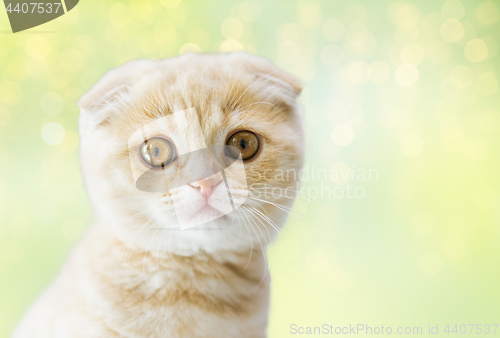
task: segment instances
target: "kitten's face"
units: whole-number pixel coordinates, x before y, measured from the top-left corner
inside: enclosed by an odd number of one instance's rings
[[[251,246],[266,245],[277,233],[287,215],[286,208],[293,202],[291,190],[284,196],[286,187],[295,190],[299,171],[303,162],[303,132],[295,100],[301,87],[290,75],[278,70],[264,59],[240,53],[210,55],[187,55],[168,60],[133,62],[110,72],[79,101],[81,107],[80,132],[82,139],[82,164],[88,190],[99,219],[112,224],[119,234],[138,245],[162,248],[182,253],[240,249],[245,250]]]

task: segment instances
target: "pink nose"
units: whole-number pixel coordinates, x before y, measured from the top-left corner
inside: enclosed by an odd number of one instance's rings
[[[211,195],[216,187],[222,182],[222,176],[219,172],[219,174],[214,175],[190,184],[193,187],[199,190],[200,190],[201,195],[207,200]]]

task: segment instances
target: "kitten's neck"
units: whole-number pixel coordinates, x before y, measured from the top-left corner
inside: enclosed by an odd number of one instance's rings
[[[93,246],[88,256],[88,266],[93,272],[99,275],[111,286],[115,286],[117,294],[134,292],[138,296],[148,299],[153,297],[167,301],[172,301],[178,296],[186,293],[206,297],[224,302],[230,299],[246,299],[256,292],[267,290],[269,284],[265,252],[254,250],[240,252],[228,251],[221,251],[209,254],[204,252],[186,256],[155,250],[143,250],[114,236],[112,231],[96,224],[92,227],[82,244],[86,247]]]

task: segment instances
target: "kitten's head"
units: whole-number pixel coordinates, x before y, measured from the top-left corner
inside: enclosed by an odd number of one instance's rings
[[[163,60],[145,60],[130,62],[109,72],[79,101],[82,168],[87,188],[99,222],[113,225],[113,229],[126,240],[141,246],[152,246],[185,254],[201,251],[242,250],[268,243],[283,224],[297,188],[298,172],[302,166],[304,137],[296,99],[301,90],[300,82],[262,57],[241,53],[223,54],[195,55],[190,54]]]

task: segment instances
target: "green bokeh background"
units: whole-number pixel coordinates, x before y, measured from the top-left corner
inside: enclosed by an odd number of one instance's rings
[[[500,20],[500,2],[464,0],[432,1],[186,1],[84,1],[55,21],[12,35],[5,11],[0,13],[0,337],[8,336],[33,301],[54,280],[70,252],[92,221],[91,209],[84,192],[79,171],[76,100],[108,70],[131,59],[171,57],[188,51],[224,51],[241,49],[271,58],[276,64],[300,77],[306,85],[303,94],[307,135],[307,167],[310,173],[303,185],[306,202],[298,201],[294,207],[303,217],[291,217],[277,242],[271,246],[269,256],[272,278],[269,337],[290,336],[290,324],[302,326],[365,324],[373,326],[422,326],[426,334],[429,324],[439,324],[441,334],[446,324],[500,324],[500,199],[500,124],[498,79]],[[320,172],[333,174],[325,179],[311,176]],[[346,196],[356,188],[359,198]],[[371,169],[372,177],[358,176]]]

